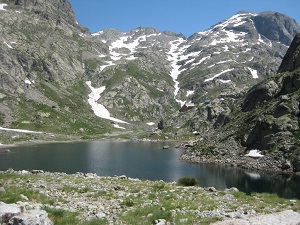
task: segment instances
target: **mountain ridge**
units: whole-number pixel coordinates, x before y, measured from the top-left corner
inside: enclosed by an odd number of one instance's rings
[[[140,27],[126,33],[109,28],[91,35],[87,29],[78,24],[68,1],[16,0],[5,0],[3,4],[8,4],[0,12],[2,30],[0,83],[1,87],[0,109],[2,126],[25,129],[63,133],[67,130],[72,134],[82,136],[88,135],[95,136],[107,135],[122,131],[113,121],[97,117],[94,113],[88,97],[92,92],[86,82],[90,82],[93,91],[103,87],[99,99],[92,102],[107,109],[112,117],[126,122],[124,133],[148,136],[155,127],[147,124],[157,124],[163,121],[164,126],[168,131],[165,136],[175,137],[175,134],[184,135],[213,126],[222,118],[223,123],[234,107],[235,101],[253,85],[276,72],[288,47],[279,40],[287,41],[300,28],[291,18],[277,13],[264,15],[243,12],[219,23],[204,31],[199,32],[187,38],[183,35],[168,31],[161,32],[154,28]],[[253,21],[257,15],[267,22],[276,17],[275,24],[282,28],[280,33],[273,32],[272,41],[258,32]],[[194,108],[184,114],[178,111],[185,102],[195,104]],[[205,103],[206,99],[217,104],[209,108]],[[288,25],[288,29],[280,22],[284,20]]]

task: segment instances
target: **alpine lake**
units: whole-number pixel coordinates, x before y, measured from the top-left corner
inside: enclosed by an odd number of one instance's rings
[[[248,194],[255,192],[259,192],[276,193],[279,197],[300,199],[300,176],[284,174],[250,171],[238,168],[212,164],[196,164],[179,161],[180,156],[184,150],[179,148],[174,148],[179,143],[173,142],[155,142],[107,141],[94,141],[90,142],[61,143],[39,144],[34,144],[9,148],[10,152],[0,152],[0,171],[4,171],[10,168],[17,170],[42,170],[52,172],[64,172],[70,174],[78,172],[87,173],[95,173],[99,176],[118,176],[122,175],[143,180],[162,180],[168,182],[175,182],[182,177],[195,177],[199,181],[199,185],[203,187],[214,187],[221,190],[228,188],[235,187]],[[170,149],[162,149],[166,145],[170,146]]]

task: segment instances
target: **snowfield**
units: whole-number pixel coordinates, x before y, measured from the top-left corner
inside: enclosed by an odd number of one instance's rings
[[[88,101],[93,110],[95,115],[101,118],[113,121],[119,123],[128,124],[128,123],[124,121],[110,116],[110,114],[108,110],[101,104],[97,103],[97,102],[100,98],[101,92],[102,94],[105,89],[105,86],[99,87],[101,88],[96,88],[92,87],[91,82],[92,81],[87,81],[86,83],[90,89],[91,91],[91,92],[88,96]],[[121,127],[116,127],[118,128],[120,128]],[[117,126],[113,126],[115,127]]]

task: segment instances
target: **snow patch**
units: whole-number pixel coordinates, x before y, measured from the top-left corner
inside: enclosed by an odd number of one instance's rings
[[[258,150],[250,150],[250,152],[244,156],[247,156],[253,158],[260,158],[264,156],[265,155],[260,154],[260,151]]]
[[[0,10],[4,11],[8,11],[7,10],[3,8],[6,7],[8,5],[5,3],[0,3]]]
[[[0,130],[6,131],[10,131],[22,133],[26,133],[37,134],[45,134],[45,132],[40,132],[27,130],[19,129],[13,129],[0,127]]]
[[[249,71],[250,71],[253,78],[256,79],[258,78],[258,75],[257,70],[253,69],[249,67],[247,67]]]
[[[174,86],[175,88],[174,93],[174,97],[175,99],[179,91],[179,83],[177,80],[177,78],[180,73],[180,65],[177,65],[177,61],[178,62],[180,58],[179,56],[186,50],[187,46],[183,47],[185,48],[181,48],[178,46],[184,42],[184,39],[180,38],[181,39],[170,42],[171,47],[168,53],[168,59],[171,63],[172,71],[171,69],[170,76],[172,77],[175,84]],[[180,100],[176,100],[177,102],[179,101],[180,103]]]
[[[233,25],[235,27],[239,26],[245,23],[246,21],[244,20],[250,17],[248,16],[255,16],[258,14],[248,12],[246,13],[241,13],[234,15],[228,19],[224,21],[219,24],[218,24],[214,27],[220,27],[222,29],[228,26]]]
[[[262,39],[260,33],[259,35],[257,44],[261,44],[261,43],[270,46],[268,47],[272,47],[272,42],[269,40],[268,39],[269,43],[267,43]]]
[[[101,118],[113,121],[119,123],[129,124],[126,122],[113,117],[111,117],[109,111],[101,104],[97,103],[97,102],[100,98],[101,92],[102,94],[105,89],[105,86],[103,86],[99,88],[95,88],[91,86],[91,81],[87,81],[86,83],[90,89],[91,91],[91,92],[88,96],[88,101],[93,110],[95,115]]]
[[[251,48],[247,48],[242,52],[245,53],[251,51]]]
[[[122,127],[117,124],[113,124],[113,127],[119,129],[127,129],[123,127]]]
[[[13,49],[13,47],[6,42],[5,40],[4,43],[8,48]]]
[[[229,47],[226,45],[223,47],[221,47],[225,50],[223,51],[229,51]]]
[[[227,80],[217,79],[222,83],[230,83],[231,81],[232,80]]]
[[[232,59],[229,60],[221,61],[216,64],[222,64],[233,61]]]
[[[30,84],[34,83],[29,80],[27,79],[24,81],[25,83],[26,84],[32,85]]]
[[[226,70],[225,70],[221,72],[210,78],[204,80],[204,82],[207,82],[213,80],[218,77],[221,76],[221,75],[231,71],[235,69],[228,69]]]
[[[188,90],[186,94],[186,97],[190,96],[194,94],[194,90]]]
[[[102,34],[103,32],[103,30],[100,31],[95,33],[90,34],[93,36],[98,36]]]
[[[210,44],[210,45],[214,45],[212,46],[222,43],[227,43],[238,42],[242,42],[244,41],[243,37],[247,35],[247,33],[243,32],[236,33],[232,31],[228,30],[222,30],[222,32],[226,34],[227,37],[221,38],[217,40],[218,39],[214,39]]]

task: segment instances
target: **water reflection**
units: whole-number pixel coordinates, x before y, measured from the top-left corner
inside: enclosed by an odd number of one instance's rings
[[[280,196],[290,198],[300,198],[300,193],[299,188],[300,180],[300,176],[293,176],[252,171],[246,171],[238,168],[209,164],[192,164],[178,161],[182,151],[181,149],[162,150],[162,146],[167,145],[175,146],[178,143],[164,143],[116,142],[105,141],[101,142],[71,143],[49,144],[45,144],[33,146],[26,146],[11,148],[11,153],[0,153],[0,170],[6,170],[10,168],[21,170],[39,169],[53,172],[58,171],[69,173],[82,172],[86,173],[89,172],[96,173],[101,176],[105,176],[124,175],[145,180],[155,180],[176,181],[182,176],[196,177],[203,187],[213,186],[219,189],[234,187],[247,193],[258,192],[263,192],[276,193]]]

